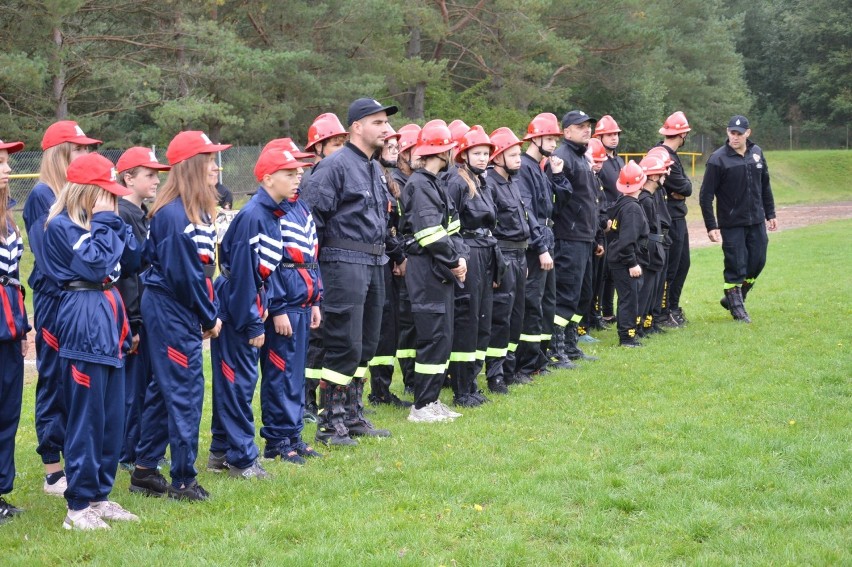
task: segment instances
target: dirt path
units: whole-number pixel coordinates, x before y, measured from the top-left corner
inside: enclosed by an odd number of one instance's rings
[[[835,220],[852,218],[852,200],[843,202],[829,203],[814,205],[794,205],[777,208],[777,215],[779,227],[779,232]],[[702,220],[689,221],[690,244],[692,248],[700,248],[715,245],[709,240]],[[26,359],[26,372],[28,380],[35,377],[35,362],[34,333],[30,332],[30,347]]]
[[[779,207],[776,211],[778,224],[778,232],[794,229],[835,220],[852,218],[852,200],[843,202],[827,203],[812,205],[795,205]],[[702,220],[689,221],[688,228],[691,248],[701,248],[719,244],[714,244],[709,239]]]

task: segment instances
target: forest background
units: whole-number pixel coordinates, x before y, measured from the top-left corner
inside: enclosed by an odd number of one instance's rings
[[[301,143],[314,116],[332,110],[344,119],[349,101],[367,95],[401,107],[395,126],[439,117],[523,131],[531,116],[544,110],[560,115],[573,108],[616,117],[631,148],[651,146],[666,115],[683,109],[702,145],[707,134],[713,143],[693,151],[713,151],[731,114],[747,114],[764,148],[848,148],[852,95],[852,3],[827,0],[769,0],[744,3],[731,0],[610,1],[486,0],[329,0],[325,1],[215,0],[5,0],[0,9],[0,128],[5,139],[20,139],[36,150],[45,127],[57,119],[74,119],[111,149],[137,144],[163,147],[178,129],[203,129],[216,141],[255,146],[275,137],[290,136]]]

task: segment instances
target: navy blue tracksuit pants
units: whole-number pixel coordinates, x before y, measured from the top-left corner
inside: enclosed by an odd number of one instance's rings
[[[12,491],[15,474],[15,466],[14,455],[16,434],[20,418],[22,401],[24,364],[21,349],[21,341],[0,342],[0,358],[3,362],[3,367],[0,373],[0,495],[7,494]]]
[[[63,358],[60,362],[64,372],[65,389],[65,403],[67,410],[67,431],[65,445],[65,469],[68,487],[64,495],[70,510],[82,510],[94,502],[107,500],[113,486],[123,439],[125,372],[123,368]]]
[[[168,443],[171,448],[171,477],[173,486],[177,488],[191,483],[198,474],[194,464],[198,453],[199,428],[203,404],[204,384],[201,331],[199,318],[174,299],[149,288],[142,297],[141,307],[148,335],[154,377],[146,394],[146,404],[141,425],[141,437],[137,452],[137,464],[145,468],[155,468],[164,455],[164,445],[160,428],[165,416],[168,424]]]
[[[261,416],[262,424],[260,434],[266,441],[267,447],[277,447],[283,444],[291,446],[300,441],[303,428],[305,368],[310,334],[311,308],[292,307],[287,312],[293,332],[291,338],[276,334],[271,315],[265,323],[265,342],[260,353],[260,363],[262,375],[260,393]]]
[[[136,463],[136,450],[140,437],[140,428],[141,414],[149,384],[151,380],[151,368],[148,347],[148,340],[143,326],[139,331],[140,337],[139,345],[135,354],[128,354],[125,363],[125,373],[126,377],[125,390],[125,415],[124,440],[120,457],[120,463]]]
[[[258,349],[249,345],[245,334],[238,333],[230,322],[223,321],[220,335],[211,341],[212,391],[211,453],[226,453],[226,462],[230,465],[241,469],[250,467],[258,457],[259,453],[255,440],[254,416],[252,406],[252,401],[258,379]]]
[[[59,344],[56,317],[59,309],[60,297],[47,294],[34,292],[33,297],[34,315],[36,359],[38,374],[36,389],[35,414],[35,425],[38,444],[36,450],[41,457],[44,464],[58,463],[64,446],[66,413],[62,374],[59,357]]]

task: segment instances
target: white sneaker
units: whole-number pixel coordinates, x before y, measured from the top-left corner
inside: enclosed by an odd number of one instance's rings
[[[452,419],[441,412],[437,407],[437,402],[434,402],[416,410],[415,406],[411,406],[410,413],[407,421],[423,423],[434,422],[451,421]]]
[[[47,479],[44,483],[43,489],[46,494],[54,496],[63,497],[64,493],[67,488],[67,481],[65,476],[62,476],[58,481],[51,485],[47,483]]]
[[[68,510],[67,515],[63,523],[64,529],[71,530],[83,530],[110,529],[110,527],[93,508],[90,506],[82,510],[76,511]]]
[[[90,506],[102,519],[122,521],[139,521],[138,516],[129,512],[117,503],[112,501],[91,502]]]
[[[439,400],[434,403],[436,403],[438,407],[438,411],[439,411],[444,415],[451,418],[455,418],[462,417],[462,414],[454,411]]]

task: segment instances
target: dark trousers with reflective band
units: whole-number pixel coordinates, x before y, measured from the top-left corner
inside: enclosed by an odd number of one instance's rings
[[[152,378],[147,337],[143,326],[140,330],[140,341],[136,352],[127,355],[125,365],[126,382],[125,387],[125,412],[124,439],[120,457],[120,463],[135,463],[136,457],[136,450],[140,437],[140,429],[141,413],[147,390]]]
[[[171,453],[171,480],[175,487],[190,483],[197,475],[195,464],[198,452],[199,431],[204,395],[204,384],[201,331],[199,318],[170,297],[149,289],[143,294],[141,306],[149,341],[153,378],[147,393],[141,428],[141,437],[137,452],[137,464],[145,468],[155,468],[164,455],[160,427],[165,413],[167,420],[168,437]]]
[[[64,383],[60,366],[56,316],[59,308],[60,297],[33,292],[34,321],[36,332],[35,343],[38,374],[35,405],[35,426],[38,443],[36,450],[45,464],[58,463],[64,447],[66,414],[63,389]]]
[[[414,365],[416,354],[416,334],[413,317],[411,311],[411,303],[404,277],[394,277],[397,283],[399,295],[399,333],[396,356],[403,378],[404,385],[413,389],[414,379]]]
[[[392,275],[393,265],[391,261],[383,267],[385,284],[385,293],[382,314],[380,335],[375,356],[370,360],[369,365],[371,380],[371,390],[373,394],[383,395],[390,387],[394,371],[394,364],[399,336],[399,291],[396,278]]]
[[[523,323],[516,353],[516,371],[527,374],[531,374],[542,367],[542,360],[541,345],[543,338],[545,317],[544,312],[544,304],[547,293],[548,279],[553,277],[553,270],[546,271],[542,269],[537,253],[527,249],[526,258],[528,272],[525,285]],[[550,312],[551,322],[554,314]]]
[[[258,349],[248,344],[249,337],[237,332],[230,322],[223,321],[220,336],[211,340],[212,393],[211,443],[210,453],[226,453],[226,462],[237,468],[247,468],[258,458],[259,451],[255,441],[255,432],[252,402],[258,379]]]
[[[556,274],[556,320],[559,325],[564,326],[571,322],[579,323],[584,313],[588,310],[592,297],[592,261],[595,242],[588,242],[557,239],[555,246],[554,262]]]
[[[64,494],[70,510],[81,510],[88,507],[90,503],[107,500],[113,486],[123,439],[125,369],[105,365],[62,358],[61,364],[64,371],[67,418],[65,449],[65,470],[68,487]]]
[[[292,444],[300,441],[303,428],[304,402],[304,374],[310,334],[311,308],[293,308],[287,312],[294,335],[286,337],[275,332],[272,317],[268,318],[265,324],[266,338],[260,353],[260,362],[262,374],[260,393],[261,416],[262,424],[259,435],[266,440],[267,446],[275,446],[285,442]]]
[[[610,272],[618,294],[617,317],[617,328],[620,341],[624,341],[634,337],[639,315],[639,305],[640,291],[643,284],[643,277],[635,278],[630,277],[628,267],[610,265]]]
[[[305,374],[305,396],[306,400],[317,400],[317,391],[319,386],[325,350],[322,341],[322,328],[323,324],[321,322],[321,326],[312,333],[309,342]]]
[[[409,257],[406,272],[406,283],[409,295],[416,336],[415,380],[414,384],[415,400],[415,407],[419,409],[437,400],[442,386],[453,343],[453,319],[454,287],[453,282],[443,283],[432,271],[432,257],[428,255],[414,255]]]
[[[680,298],[690,267],[690,254],[689,235],[685,218],[672,219],[672,223],[668,234],[672,241],[669,251],[668,267],[666,277],[666,310],[676,309],[680,307]]]
[[[659,290],[663,274],[661,271],[651,270],[643,267],[642,285],[639,292],[638,315],[641,319],[640,324],[644,325],[647,317],[652,315],[654,309],[657,305]],[[619,294],[619,304],[621,300],[621,296]]]
[[[742,227],[724,228],[720,229],[723,241],[722,246],[724,257],[724,279],[727,284],[741,284],[747,280],[751,281],[757,278],[765,267],[768,244],[768,238],[765,223],[761,223]]]
[[[342,262],[322,262],[321,267],[324,287],[323,310],[323,343],[325,350],[321,379],[337,384],[348,385],[357,373],[365,373],[368,361],[375,355],[380,333],[382,310],[385,295],[384,284],[384,266],[354,264]]]
[[[498,379],[513,375],[515,371],[515,353],[510,351],[510,344],[518,344],[523,324],[527,266],[525,251],[520,249],[507,249],[502,249],[503,257],[508,265],[499,287],[494,290],[491,325],[491,339],[486,354],[486,374],[489,380]]]
[[[0,360],[2,364],[0,371],[0,495],[7,494],[12,491],[15,474],[15,465],[14,456],[16,435],[20,419],[22,401],[24,364],[20,341],[0,342]]]
[[[492,247],[471,247],[464,287],[455,286],[453,338],[449,369],[450,376],[459,385],[466,387],[467,391],[456,392],[462,394],[473,393],[474,381],[480,367],[477,361],[477,353],[481,352],[483,357],[490,339],[493,291],[493,274],[494,252]]]

